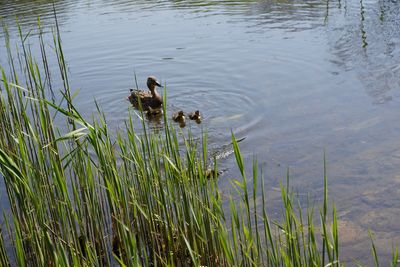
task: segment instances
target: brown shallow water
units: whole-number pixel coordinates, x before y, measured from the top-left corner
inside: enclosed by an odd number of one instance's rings
[[[116,128],[122,125],[129,112],[129,105],[124,99],[134,83],[133,75],[135,71],[141,87],[145,86],[145,78],[152,73],[168,85],[168,111],[200,109],[205,117],[203,123],[189,125],[196,134],[200,134],[202,127],[208,131],[211,148],[218,151],[225,144],[229,144],[231,130],[239,137],[247,137],[240,144],[249,169],[254,154],[265,171],[271,204],[280,199],[275,189],[290,167],[293,188],[301,197],[310,194],[316,202],[321,200],[323,185],[323,155],[325,151],[328,164],[329,192],[337,206],[341,232],[342,254],[347,260],[356,259],[367,263],[371,262],[368,228],[374,232],[378,250],[383,260],[389,258],[393,245],[400,245],[400,138],[400,107],[400,4],[396,1],[292,1],[288,0],[250,1],[137,1],[65,0],[56,3],[66,57],[69,65],[73,87],[80,90],[75,104],[87,116],[95,111],[94,98],[98,101],[106,114],[111,127]],[[51,4],[46,1],[0,1],[0,15],[9,26],[12,40],[17,40],[15,15],[19,16],[23,29],[35,28],[36,17],[40,15],[47,30],[54,23]],[[229,190],[229,177],[238,177],[233,157],[227,150],[220,158],[220,167],[226,170],[220,180],[222,188]],[[7,66],[3,44],[4,36],[0,33],[0,65]]]

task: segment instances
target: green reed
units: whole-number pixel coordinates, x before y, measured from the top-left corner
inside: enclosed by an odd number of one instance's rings
[[[169,122],[164,106],[164,129],[156,134],[148,129],[144,117],[127,118],[123,130],[110,134],[106,118],[98,105],[96,119],[86,120],[73,105],[67,69],[58,26],[53,32],[53,47],[58,67],[50,74],[49,61],[40,21],[38,21],[38,36],[41,58],[40,63],[35,60],[26,42],[27,38],[19,26],[20,43],[16,47],[12,47],[6,25],[3,25],[9,70],[1,68],[0,103],[0,173],[3,178],[10,208],[3,211],[5,225],[0,230],[0,265],[37,266],[109,266],[119,264],[123,266],[155,265],[180,266],[340,266],[337,220],[335,208],[329,216],[326,168],[324,174],[325,187],[323,204],[319,215],[320,223],[315,224],[314,210],[309,207],[303,215],[303,209],[290,192],[289,175],[285,186],[281,187],[282,192],[283,214],[279,222],[271,219],[267,212],[267,198],[262,171],[254,160],[251,179],[247,177],[244,161],[237,141],[232,133],[232,146],[241,178],[231,180],[236,193],[224,201],[216,179],[208,179],[205,171],[208,165],[207,136],[198,142],[189,134],[178,133]],[[54,97],[47,96],[55,90],[50,81],[58,76],[63,87],[60,91],[63,100],[57,103]],[[142,130],[135,131],[133,119],[142,119]],[[397,249],[393,256],[393,265],[397,265]],[[261,203],[256,199],[261,196]]]

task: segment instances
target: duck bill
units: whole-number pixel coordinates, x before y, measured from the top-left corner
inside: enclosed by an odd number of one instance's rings
[[[162,86],[157,80],[155,83],[158,87],[162,87]]]

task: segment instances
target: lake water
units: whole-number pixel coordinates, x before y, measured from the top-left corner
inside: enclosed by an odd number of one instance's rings
[[[140,87],[144,87],[147,76],[154,75],[167,85],[169,113],[177,110],[192,111],[198,109],[203,113],[203,123],[189,125],[196,134],[207,128],[211,148],[217,151],[230,142],[231,129],[238,137],[247,137],[240,145],[249,169],[254,155],[264,169],[271,203],[279,202],[279,193],[277,189],[289,166],[294,189],[304,203],[308,193],[315,201],[321,201],[323,189],[323,156],[325,151],[327,161],[330,199],[337,205],[342,248],[341,253],[346,260],[358,259],[362,262],[371,262],[368,228],[375,232],[375,241],[383,261],[389,260],[392,247],[400,244],[400,99],[400,2],[395,0],[341,1],[299,1],[294,0],[240,1],[161,0],[155,1],[99,0],[55,1],[72,87],[80,92],[75,102],[79,110],[89,117],[95,110],[94,98],[100,103],[112,128],[119,128],[128,115],[131,106],[125,99],[134,83],[135,72]],[[0,15],[9,26],[12,40],[17,40],[16,14],[26,32],[34,28],[39,15],[46,30],[54,24],[52,5],[45,0],[31,1],[0,1]],[[220,168],[226,170],[220,179],[222,190],[229,190],[230,178],[239,178],[233,155],[226,153],[219,161]],[[0,33],[0,64],[6,66],[4,35]]]

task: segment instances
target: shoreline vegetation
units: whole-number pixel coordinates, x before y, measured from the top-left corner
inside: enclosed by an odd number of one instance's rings
[[[238,142],[232,133],[232,146],[241,178],[232,182],[236,194],[229,197],[225,208],[217,179],[209,179],[206,174],[208,164],[207,135],[203,134],[202,141],[196,141],[189,132],[187,136],[178,133],[164,111],[164,128],[156,133],[148,130],[143,119],[141,132],[135,131],[132,117],[127,118],[124,131],[117,131],[116,138],[112,136],[105,117],[97,103],[97,117],[90,122],[82,117],[74,105],[56,16],[56,26],[53,32],[53,48],[58,64],[58,74],[50,68],[42,28],[38,19],[38,36],[41,59],[36,61],[26,43],[28,37],[19,26],[20,42],[14,51],[6,26],[3,22],[3,28],[9,68],[8,72],[0,66],[1,76],[0,93],[0,174],[6,190],[9,209],[4,209],[0,240],[0,261],[2,266],[110,266],[118,264],[124,266],[342,266],[335,206],[329,209],[326,167],[324,173],[324,200],[320,209],[307,208],[305,212],[290,191],[288,174],[285,186],[281,186],[283,213],[279,222],[268,217],[265,186],[262,173],[255,159],[250,176],[246,173]],[[52,97],[54,88],[51,81],[56,75],[60,76],[62,101],[57,103]],[[377,267],[380,264],[372,241],[372,256]],[[393,253],[392,266],[397,266],[398,255],[397,248]],[[55,124],[56,120],[65,130],[60,130]],[[217,174],[217,163],[214,159],[214,169]]]

